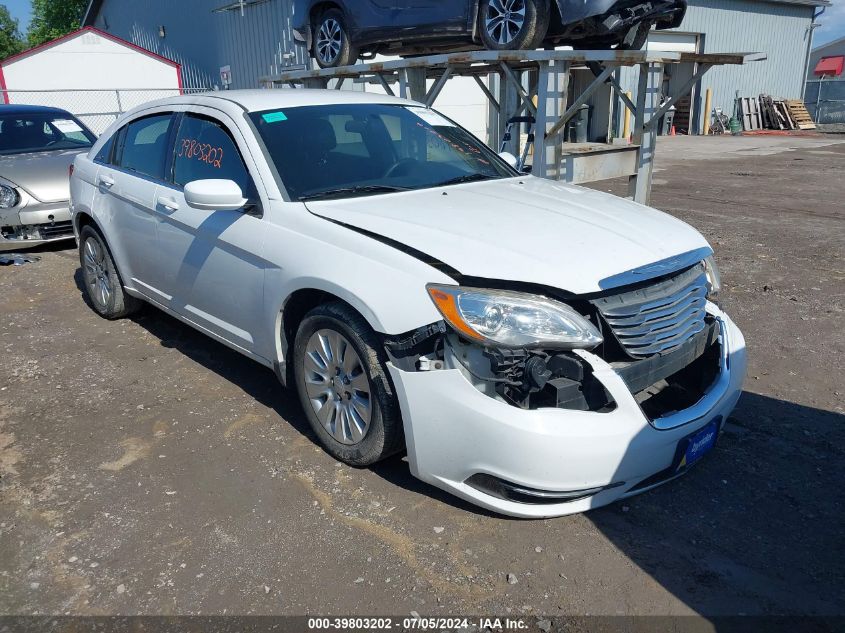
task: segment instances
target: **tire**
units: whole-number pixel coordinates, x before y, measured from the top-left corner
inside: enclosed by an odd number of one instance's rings
[[[354,64],[358,60],[359,50],[352,44],[344,14],[339,9],[330,9],[322,13],[315,25],[312,34],[313,47],[312,55],[321,68],[330,68]]]
[[[400,410],[385,367],[386,355],[376,334],[362,316],[344,303],[334,302],[316,307],[307,314],[299,326],[295,339],[293,355],[295,381],[301,404],[312,429],[327,452],[340,461],[355,467],[369,466],[404,449],[404,435]]]
[[[125,293],[120,277],[110,252],[101,234],[89,224],[81,229],[79,241],[79,252],[85,295],[89,303],[101,317],[112,320],[126,317],[139,310],[143,303],[139,300]]]
[[[540,46],[548,31],[551,11],[539,0],[482,0],[480,4],[478,29],[484,46],[489,50],[534,50]]]

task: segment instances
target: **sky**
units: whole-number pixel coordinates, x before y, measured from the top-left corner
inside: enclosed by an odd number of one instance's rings
[[[845,36],[845,0],[832,0],[832,6],[826,7],[824,14],[816,21],[822,25],[815,30],[813,42],[814,47],[820,46],[829,42]],[[30,19],[31,7],[30,0],[2,0],[9,10],[12,16],[18,19],[21,33],[25,33]]]
[[[813,46],[816,47],[845,36],[845,0],[832,0],[832,6],[826,7],[824,12],[817,20],[822,26],[816,29],[813,38]]]
[[[3,0],[2,4],[5,4],[13,18],[16,18],[19,22],[19,29],[21,33],[25,33],[30,20],[31,8],[31,4],[30,0]]]

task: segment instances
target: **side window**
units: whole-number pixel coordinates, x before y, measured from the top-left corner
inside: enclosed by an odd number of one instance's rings
[[[106,164],[112,164],[112,149],[114,145],[115,138],[120,132],[116,132],[104,143],[94,160],[99,163]]]
[[[232,180],[240,186],[246,198],[253,199],[257,197],[253,183],[239,151],[228,131],[219,122],[186,113],[183,118],[176,138],[173,168],[173,183],[182,186],[194,180],[211,179],[225,179]]]
[[[161,114],[147,117],[133,121],[126,126],[123,138],[123,146],[120,157],[119,164],[123,168],[158,179],[164,179],[168,133],[172,119],[171,114]]]

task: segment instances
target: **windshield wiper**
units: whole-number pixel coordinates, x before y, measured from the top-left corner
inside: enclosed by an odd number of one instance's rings
[[[478,181],[493,179],[496,179],[496,176],[479,173],[475,173],[471,174],[466,174],[444,181],[435,186],[446,186]]]
[[[410,188],[388,185],[360,185],[326,190],[300,196],[300,201],[327,199],[338,197],[343,197],[376,193],[385,193],[406,191]]]

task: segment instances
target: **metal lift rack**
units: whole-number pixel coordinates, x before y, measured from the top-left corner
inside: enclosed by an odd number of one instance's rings
[[[395,94],[393,87],[398,83],[399,95],[432,106],[448,80],[459,76],[472,78],[498,114],[500,135],[507,119],[528,113],[536,119],[537,143],[534,153],[533,174],[537,176],[572,181],[572,168],[573,144],[563,144],[563,134],[567,123],[601,86],[607,83],[633,115],[631,152],[635,153],[634,161],[618,174],[612,169],[600,170],[605,178],[612,174],[629,176],[629,196],[638,202],[647,203],[650,195],[657,127],[662,116],[714,65],[738,65],[766,58],[758,53],[702,54],[612,50],[608,51],[476,51],[416,57],[386,62],[374,62],[336,68],[292,71],[262,78],[263,85],[328,89],[329,80],[336,80],[333,88],[340,89],[346,79],[381,85],[390,96]],[[695,71],[687,82],[660,103],[664,64],[695,62]],[[640,70],[635,104],[626,94],[613,73],[622,66],[638,66]],[[571,71],[578,68],[591,70],[594,80],[569,104],[568,99]],[[481,78],[494,74],[499,75],[498,96],[494,95]],[[512,153],[518,154],[519,135],[514,135]],[[433,80],[433,85],[427,89],[428,79]]]

